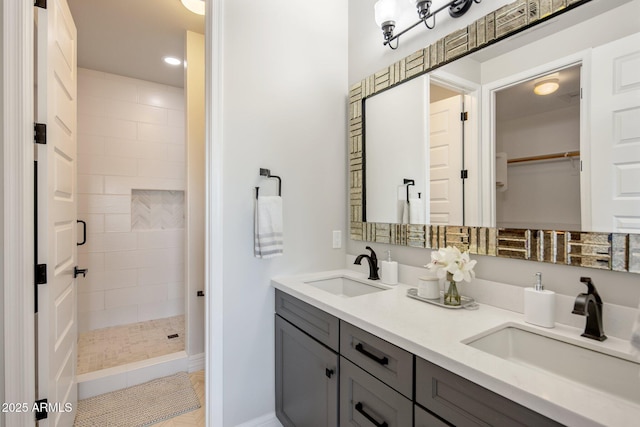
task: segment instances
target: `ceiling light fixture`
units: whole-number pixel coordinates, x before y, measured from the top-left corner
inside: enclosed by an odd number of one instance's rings
[[[415,6],[420,20],[394,36],[393,32],[397,19],[398,12],[397,11],[396,0],[378,0],[374,7],[376,24],[382,29],[383,33],[384,41],[383,45],[387,45],[392,49],[397,49],[399,42],[399,37],[422,23],[429,29],[433,29],[436,23],[435,18],[437,13],[447,8],[449,9],[449,15],[454,18],[458,18],[462,16],[469,10],[473,3],[480,3],[482,0],[455,0],[449,1],[444,5],[432,12],[431,10],[432,0],[409,0],[409,3]],[[431,24],[427,23],[429,18],[433,18]],[[391,45],[394,40],[396,41],[395,46]]]
[[[200,15],[204,15],[205,13],[205,1],[203,0],[181,0],[181,1],[185,8],[194,13]]]
[[[559,73],[554,73],[534,80],[534,93],[541,96],[548,95],[555,92],[559,87]]]
[[[177,66],[182,64],[182,62],[180,59],[173,57],[167,56],[163,58],[164,62],[168,64],[173,66]]]

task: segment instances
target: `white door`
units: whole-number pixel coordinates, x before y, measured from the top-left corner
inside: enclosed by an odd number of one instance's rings
[[[430,224],[437,225],[463,225],[463,202],[462,181],[460,175],[463,168],[462,159],[462,123],[460,115],[462,110],[462,96],[459,95],[436,102],[430,104],[430,193]]]
[[[640,232],[640,33],[627,37],[594,49],[592,53],[591,96],[592,101],[591,114],[591,184],[592,231]]]
[[[48,0],[47,10],[36,8],[37,46],[36,95],[36,121],[47,125],[47,145],[37,145],[38,201],[38,264],[47,264],[47,283],[38,287],[37,344],[37,399],[47,399],[49,404],[58,404],[63,408],[67,402],[77,407],[76,359],[77,329],[77,293],[74,272],[77,258],[76,197],[76,29],[66,0]],[[39,425],[58,426],[72,426],[75,413],[62,411],[50,411],[48,417]]]

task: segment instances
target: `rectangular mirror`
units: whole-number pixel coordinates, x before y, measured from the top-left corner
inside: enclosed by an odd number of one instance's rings
[[[450,228],[463,227],[462,245],[478,239],[474,229],[495,229],[496,252],[500,254],[500,229],[532,230],[521,252],[524,259],[535,259],[533,253],[576,265],[578,241],[589,244],[584,232],[608,234],[607,243],[585,254],[592,264],[613,268],[615,254],[625,253],[622,270],[629,271],[639,261],[635,257],[635,234],[640,232],[640,149],[640,25],[637,0],[546,2],[542,1],[516,1],[365,79],[351,91],[350,126],[351,204],[352,238],[435,248],[455,237]],[[546,95],[538,95],[533,90],[545,83],[556,90]],[[564,252],[560,257],[551,255],[560,248]],[[538,242],[547,248],[531,247]],[[624,248],[612,247],[614,241]]]

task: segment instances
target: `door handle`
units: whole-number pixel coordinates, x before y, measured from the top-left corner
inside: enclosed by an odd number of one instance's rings
[[[77,243],[77,246],[80,246],[85,244],[86,243],[87,233],[87,226],[85,221],[81,220],[77,220],[77,223],[79,223],[83,225],[83,238],[82,242]]]
[[[76,278],[80,275],[81,275],[84,277],[86,277],[86,273],[88,272],[88,269],[79,269],[78,266],[75,266],[74,268],[74,272],[73,277]]]

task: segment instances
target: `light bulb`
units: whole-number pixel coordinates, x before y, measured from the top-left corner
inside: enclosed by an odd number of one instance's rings
[[[204,15],[205,13],[205,1],[203,0],[181,0],[182,4],[190,11],[199,15]]]
[[[548,95],[556,91],[559,87],[559,73],[553,73],[546,76],[534,80],[534,93],[538,95]]]

